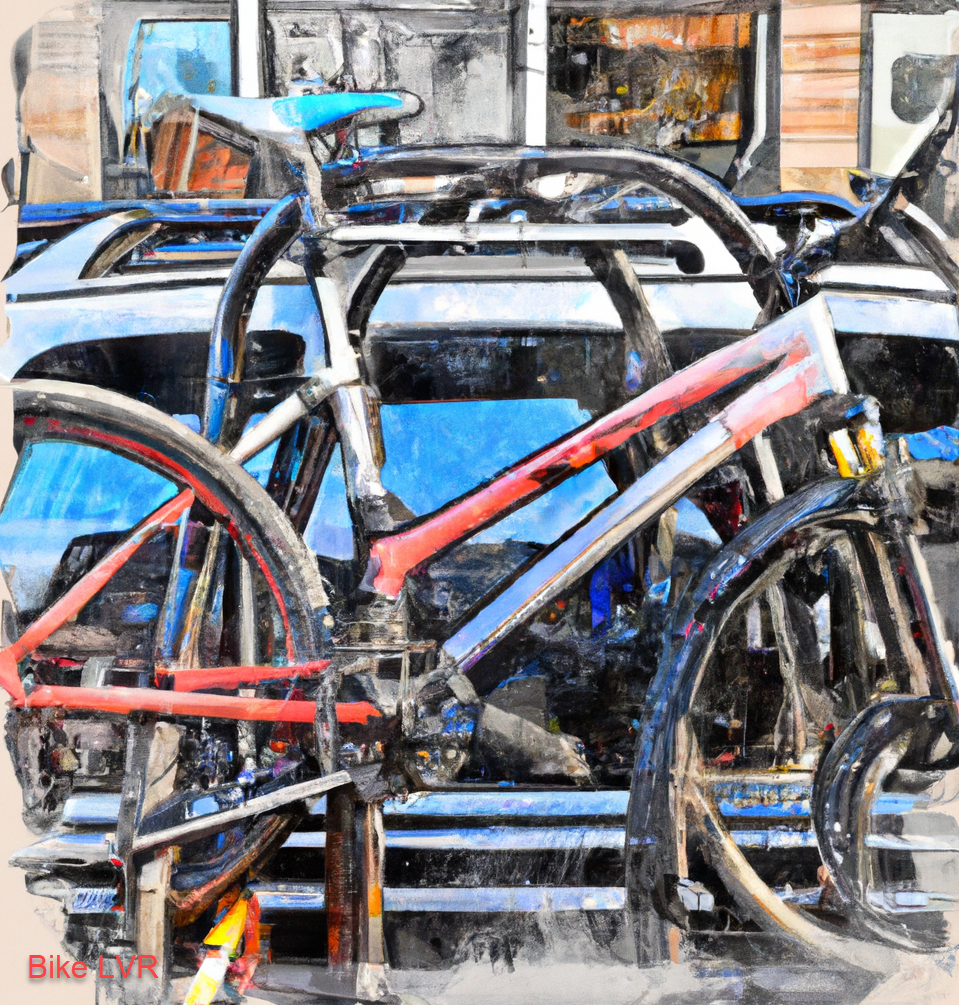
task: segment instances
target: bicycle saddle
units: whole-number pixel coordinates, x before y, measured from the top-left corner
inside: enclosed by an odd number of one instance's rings
[[[362,117],[361,125],[373,125],[415,115],[422,109],[422,102],[417,96],[407,92],[332,92],[324,94],[303,95],[274,99],[273,106],[277,118],[286,125],[306,131],[314,131],[331,125],[345,118],[358,115]]]
[[[371,126],[413,116],[423,108],[419,96],[404,91],[386,92],[357,92],[353,91],[271,98],[257,98],[192,95],[178,96],[198,110],[236,123],[251,132],[294,141],[303,133],[325,129],[352,117],[359,126]]]

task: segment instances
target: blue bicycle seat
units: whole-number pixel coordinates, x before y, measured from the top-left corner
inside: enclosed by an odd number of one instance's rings
[[[368,112],[377,112],[369,118],[379,122],[416,114],[423,105],[414,95],[403,92],[332,92],[324,94],[310,94],[274,99],[273,106],[277,118],[286,125],[306,131],[321,129],[345,118]]]
[[[348,119],[356,117],[361,125],[374,125],[415,115],[422,109],[422,100],[408,92],[348,92],[344,91],[275,98],[254,98],[196,95],[177,96],[197,109],[234,122],[255,133],[293,139],[297,134],[326,128]],[[166,106],[173,96],[164,96]],[[163,107],[159,100],[155,108]]]

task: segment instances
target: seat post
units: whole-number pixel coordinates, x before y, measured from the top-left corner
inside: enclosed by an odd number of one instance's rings
[[[265,28],[265,0],[231,0],[231,41],[233,61],[233,92],[240,97],[260,98],[265,96],[264,50]]]

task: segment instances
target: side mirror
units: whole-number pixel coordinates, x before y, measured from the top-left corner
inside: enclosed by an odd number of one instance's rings
[[[899,57],[889,65],[888,89],[884,91],[879,104],[873,107],[872,172],[897,179],[905,171],[911,175],[929,170],[931,160],[936,160],[943,145],[956,126],[957,57],[909,53]]]
[[[892,67],[892,83],[891,106],[897,117],[910,124],[919,124],[935,113],[942,115],[952,100],[956,76],[956,58],[949,56],[939,56],[908,54],[896,59]]]
[[[11,157],[0,170],[0,181],[7,199],[6,206],[15,205],[18,203],[18,198],[15,192],[15,161]]]

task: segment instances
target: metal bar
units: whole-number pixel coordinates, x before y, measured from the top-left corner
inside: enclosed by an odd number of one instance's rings
[[[549,827],[511,827],[507,826],[442,828],[419,830],[386,830],[385,835],[386,847],[414,850],[444,851],[457,850],[481,851],[566,850],[601,848],[621,850],[625,847],[625,829],[621,827],[593,827],[557,825]],[[320,848],[325,846],[325,831],[297,831],[287,839],[284,848]]]
[[[235,92],[239,97],[256,98],[263,97],[263,54],[262,43],[265,25],[263,0],[231,0],[231,23],[235,64]]]
[[[135,936],[138,955],[154,955],[161,968],[159,976],[161,996],[168,985],[172,941],[172,919],[168,902],[174,862],[172,849],[167,849],[152,858],[135,862],[129,850],[140,822],[172,795],[175,787],[177,762],[180,751],[180,731],[172,723],[157,722],[152,731],[147,762],[142,780],[142,791],[135,826],[127,848],[121,848],[119,828],[117,832],[118,855],[124,860],[125,887],[131,880],[136,889],[135,908]]]
[[[522,913],[553,911],[621,911],[625,905],[625,890],[621,887],[531,887],[449,888],[385,888],[383,892],[383,907],[386,912],[493,913],[515,912]],[[319,884],[287,884],[257,883],[252,885],[264,911],[322,911],[326,908],[324,887]]]
[[[383,827],[382,803],[363,802],[356,806],[357,900],[357,973],[356,978],[357,990],[370,1000],[380,999],[388,990],[385,977],[386,954],[383,925],[385,866],[385,835]]]
[[[352,346],[346,324],[346,310],[335,282],[327,276],[317,276],[312,278],[317,303],[321,317],[326,344],[328,358],[331,370],[342,375],[343,382],[358,381],[360,377],[357,353]]]
[[[528,244],[542,242],[553,242],[562,244],[644,242],[694,240],[689,224],[668,225],[652,223],[580,224],[532,224],[524,222],[510,223],[464,223],[453,224],[422,224],[414,223],[378,224],[354,224],[334,228],[328,235],[329,239],[339,244],[397,244],[404,243],[469,244]],[[697,229],[696,238],[704,236]]]
[[[240,351],[239,340],[242,336],[241,319],[251,304],[260,282],[280,255],[297,236],[304,221],[303,205],[299,195],[291,194],[278,201],[256,226],[233,266],[221,293],[211,334],[207,370],[207,385],[202,422],[203,434],[214,443],[219,440],[229,392],[229,387]]]
[[[752,165],[752,158],[766,137],[768,125],[767,118],[767,73],[769,68],[767,55],[769,31],[769,16],[767,12],[762,12],[757,15],[755,30],[755,63],[754,80],[753,127],[747,147],[734,163],[738,178],[742,178]]]
[[[136,939],[137,907],[139,891],[137,881],[137,872],[131,851],[132,844],[140,819],[149,765],[149,755],[157,723],[154,717],[131,720],[127,723],[123,778],[115,837],[116,856],[121,865],[123,881],[122,886],[124,911],[121,921],[124,937],[132,941]]]
[[[230,456],[240,464],[244,463],[279,437],[321,404],[337,389],[349,383],[354,383],[359,379],[354,354],[352,364],[348,362],[343,372],[334,368],[324,368],[315,374],[300,388],[277,405],[243,436],[230,452]]]
[[[526,7],[525,64],[523,71],[525,83],[525,142],[527,146],[544,147],[547,141],[547,103],[548,7],[547,0],[528,0]]]
[[[186,668],[182,669],[157,669],[156,674],[159,684],[167,677],[173,681],[173,691],[193,691],[210,688],[234,688],[254,685],[260,682],[310,676],[323,672],[330,664],[330,660],[319,660],[296,665],[263,667],[253,666],[242,666],[201,669]]]
[[[884,915],[906,915],[930,911],[943,912],[952,911],[959,902],[959,898],[953,893],[904,889],[891,891],[879,891],[869,889],[866,894],[867,903],[874,908],[878,908]]]
[[[387,830],[386,835],[386,847],[419,850],[445,850],[502,851],[539,850],[568,850],[602,848],[621,850],[625,847],[625,827],[592,827],[559,825],[551,827],[493,827],[416,830]]]
[[[356,899],[358,880],[356,873],[355,834],[355,803],[352,793],[343,790],[331,793],[327,798],[326,824],[327,834],[325,860],[325,893],[327,913],[327,947],[328,967],[340,973],[351,969],[355,958],[356,940]]]
[[[874,834],[867,834],[864,838],[865,847],[913,853],[920,852],[959,852],[959,835],[955,834],[935,837],[912,835]]]
[[[383,809],[387,816],[445,817],[493,817],[504,816],[539,817],[623,817],[627,809],[629,794],[628,790],[566,791],[547,790],[517,793],[506,791],[439,791],[412,793],[404,801],[397,798],[387,800]]]
[[[249,885],[256,894],[262,911],[324,911],[326,906],[324,884],[298,883],[277,883],[256,882]]]
[[[119,714],[135,712],[155,712],[163,714],[255,721],[314,723],[316,708],[315,702],[252,698],[221,695],[199,694],[144,688],[112,687],[94,688],[45,685],[36,688],[28,695],[13,702],[19,708],[58,708],[81,709]],[[383,714],[368,702],[336,703],[337,721],[364,724],[371,718],[379,718]]]
[[[194,498],[192,490],[184,489],[138,523],[125,538],[105,555],[99,562],[29,626],[18,640],[0,652],[0,684],[14,699],[22,699],[24,694],[17,671],[17,663],[48,639],[50,635],[78,613],[85,605],[129,559],[140,546],[165,527],[172,526],[192,503]]]
[[[893,793],[883,792],[872,801],[871,811],[872,815],[898,815],[915,811],[920,811],[929,809],[931,805],[931,797],[928,792],[915,794],[907,793]]]
[[[156,219],[181,221],[184,217],[194,217],[205,222],[226,220],[237,221],[259,219],[276,201],[272,199],[217,199],[214,207],[205,212],[202,206],[210,204],[208,199],[186,199],[179,198],[164,201],[149,210]],[[144,208],[142,200],[112,200],[106,201],[43,203],[28,203],[20,207],[20,227],[26,227],[49,223],[57,225],[81,223],[99,216],[127,210]]]
[[[770,803],[762,802],[766,793],[759,791],[752,796],[754,801],[748,802],[719,798],[716,803],[720,812],[724,817],[795,818],[806,818],[810,816],[810,808],[808,799],[791,801],[785,801]]]
[[[315,293],[324,329],[331,372],[337,374],[339,386],[332,390],[330,406],[340,438],[349,504],[363,532],[389,531],[393,526],[386,507],[386,492],[382,485],[381,472],[383,451],[371,421],[371,414],[376,404],[367,388],[358,384],[361,377],[357,353],[351,343],[346,324],[346,308],[336,284],[329,277],[319,276],[315,278]]]
[[[452,888],[387,888],[384,892],[384,909],[389,912],[411,911],[483,913],[494,912],[621,911],[625,906],[625,890],[620,887],[545,887],[524,886],[520,887]]]
[[[472,790],[472,786],[465,790],[412,792],[404,799],[395,796],[384,802],[384,816],[403,818],[523,818],[528,819],[589,818],[592,823],[603,817],[616,822],[626,815],[629,797],[629,790],[538,790],[521,792]],[[63,825],[86,826],[115,824],[118,817],[119,793],[85,793],[69,797],[65,805],[62,820]],[[890,796],[884,793],[873,805],[894,807],[876,812],[898,813],[929,802],[928,794]],[[775,786],[766,787],[754,786],[757,799],[764,799]],[[321,799],[313,808],[313,814],[323,814],[325,808]]]
[[[370,414],[374,403],[367,389],[359,386],[339,387],[330,398],[330,406],[339,435],[349,501],[364,533],[373,533],[391,530],[394,524],[389,516],[386,503],[386,492],[382,484],[381,471]]]
[[[785,495],[777,462],[768,437],[762,433],[753,438],[753,445],[761,476],[769,502],[776,503],[783,499]]]
[[[647,390],[671,376],[674,371],[662,334],[650,310],[644,291],[626,254],[622,249],[601,245],[584,249],[584,260],[605,289],[621,319],[628,350],[638,353],[642,369],[639,390]]]
[[[136,935],[135,946],[139,959],[153,958],[160,969],[156,978],[149,978],[152,984],[147,983],[148,978],[141,978],[139,974],[124,985],[126,995],[141,997],[135,991],[147,992],[142,997],[149,1002],[147,995],[151,993],[161,1001],[168,995],[172,952],[172,920],[167,898],[170,888],[173,869],[172,849],[152,859],[141,864],[136,873],[137,900],[136,907]]]
[[[216,833],[231,825],[249,818],[278,810],[298,801],[312,799],[351,784],[351,779],[347,771],[339,771],[333,774],[291,785],[272,793],[250,799],[240,806],[221,812],[203,816],[164,830],[135,836],[131,846],[134,854],[167,845],[180,844]]]
[[[384,177],[474,173],[495,170],[497,178],[512,173],[511,181],[518,189],[530,178],[556,173],[587,172],[634,180],[641,177],[645,183],[674,198],[713,228],[723,231],[725,241],[743,265],[758,253],[768,262],[775,262],[775,256],[734,199],[712,178],[698,169],[671,156],[654,151],[615,149],[557,148],[476,146],[435,148],[429,150],[399,149],[343,167],[340,171],[324,172],[325,189],[330,188],[327,198],[343,197],[354,187],[364,200],[368,189],[359,187],[364,181]],[[771,281],[785,294],[785,286],[777,273]]]
[[[815,832],[811,830],[806,831],[774,830],[729,831],[730,836],[737,847],[744,848],[782,849],[789,848],[818,848]]]
[[[237,558],[239,569],[238,623],[239,647],[239,654],[241,662],[246,665],[251,665],[256,662],[257,649],[256,602],[252,570],[249,561],[237,550]]]
[[[294,393],[274,407],[267,415],[243,436],[230,452],[230,456],[240,464],[244,463],[266,447],[308,414],[309,410],[298,394]]]

